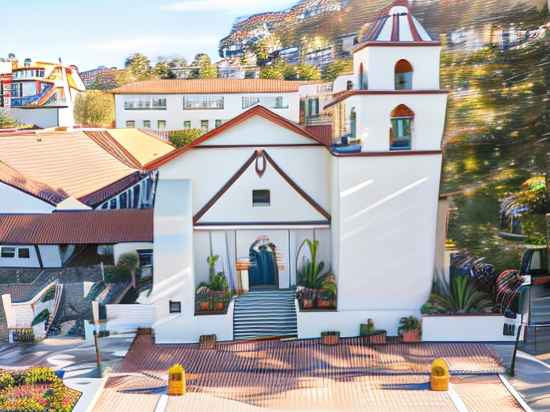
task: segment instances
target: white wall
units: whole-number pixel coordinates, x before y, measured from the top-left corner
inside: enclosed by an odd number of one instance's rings
[[[115,263],[117,262],[121,255],[131,252],[136,252],[137,250],[148,249],[153,249],[153,243],[149,242],[132,242],[128,243],[119,243],[113,245],[113,254]]]
[[[74,124],[60,124],[62,120],[65,120],[65,116],[60,113],[62,109],[52,108],[40,108],[26,109],[13,108],[9,109],[10,113],[19,123],[35,125],[41,128],[48,128],[60,126],[71,126]]]
[[[440,75],[439,71],[441,46],[399,46],[377,47],[368,46],[354,53],[354,73],[358,76],[360,64],[363,62],[365,73],[368,77],[368,88],[372,90],[394,90],[395,86],[394,73],[396,64],[399,60],[404,59],[409,61],[413,68],[414,73],[413,78],[413,89],[422,90],[435,90],[440,88]]]
[[[143,120],[150,120],[152,128],[157,129],[157,120],[166,120],[167,123],[166,130],[180,130],[184,128],[184,121],[191,121],[191,128],[201,128],[201,120],[209,120],[209,129],[214,129],[216,120],[228,121],[249,108],[242,109],[242,96],[248,96],[271,97],[280,96],[284,96],[288,103],[288,108],[284,109],[269,109],[290,120],[297,122],[299,121],[299,92],[292,93],[268,93],[238,94],[224,94],[224,109],[198,110],[183,110],[183,94],[155,95],[156,96],[166,98],[167,102],[167,110],[124,110],[125,95],[115,95],[116,113],[116,127],[121,128],[126,127],[126,121],[133,120],[136,122],[136,127],[143,127]]]
[[[115,304],[113,305],[106,305],[106,317],[107,322],[106,329],[113,333],[122,333],[134,330],[138,328],[151,328],[155,320],[155,307],[152,305],[147,305],[131,304],[127,305],[123,304]]]
[[[54,210],[54,206],[20,190],[0,182],[0,213],[49,213]]]
[[[503,316],[497,315],[477,316],[479,315],[465,316],[444,316],[433,315],[422,317],[422,341],[459,342],[513,342],[517,336],[503,336],[503,330],[506,320]]]
[[[14,258],[4,258],[0,256],[0,267],[9,267],[32,268],[39,268],[40,266],[39,260],[34,245],[18,245],[0,244],[0,250],[4,247],[12,247],[16,249]],[[29,258],[18,258],[18,249],[22,248],[29,249]]]
[[[62,261],[59,245],[39,245],[38,247],[40,252],[44,268],[59,268],[63,266]]]
[[[357,113],[357,136],[362,139],[363,151],[388,151],[390,144],[391,112],[401,104],[407,105],[415,114],[412,129],[412,150],[440,150],[444,131],[447,96],[446,94],[410,94],[402,95],[391,94],[387,95],[357,95],[346,99],[346,109],[349,114],[354,106]]]
[[[430,294],[434,264],[438,196],[441,161],[441,155],[396,156],[335,158],[339,184],[335,199],[338,204],[338,214],[333,214],[333,254],[338,256],[335,265],[338,282],[338,310],[400,310],[411,311],[418,310]]]

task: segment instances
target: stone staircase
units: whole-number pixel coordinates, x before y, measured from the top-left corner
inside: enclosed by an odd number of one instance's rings
[[[530,304],[530,319],[529,324],[526,328],[526,338],[522,345],[522,349],[534,355],[550,352],[550,286],[538,286],[531,289]]]
[[[288,338],[297,336],[297,320],[294,300],[295,298],[295,290],[291,289],[285,290],[276,290],[252,291],[238,297],[235,302],[234,315],[234,339],[238,340],[259,339],[263,338],[280,337]]]

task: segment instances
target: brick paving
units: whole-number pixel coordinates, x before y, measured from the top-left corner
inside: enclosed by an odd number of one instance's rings
[[[456,409],[448,393],[428,391],[430,363],[434,358],[442,356],[449,362],[453,375],[454,388],[471,412],[496,410],[502,412],[522,410],[500,382],[497,376],[503,369],[494,350],[483,344],[395,344],[367,346],[359,339],[344,339],[340,345],[332,347],[322,346],[318,340],[292,341],[285,342],[273,341],[219,344],[216,350],[199,350],[197,345],[154,345],[149,336],[139,336],[128,354],[117,370],[118,376],[110,378],[95,410],[100,412],[120,409],[129,410],[136,404],[141,412],[152,411],[161,394],[165,392],[168,367],[177,362],[185,366],[188,392],[185,397],[169,398],[166,410],[247,412],[264,411],[338,411],[452,411]]]

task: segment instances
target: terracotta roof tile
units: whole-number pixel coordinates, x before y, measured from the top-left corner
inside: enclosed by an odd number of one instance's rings
[[[194,79],[190,80],[178,79],[169,79],[165,80],[154,80],[127,84],[111,91],[115,94],[145,94],[149,93],[168,94],[204,94],[217,93],[221,94],[238,93],[285,93],[298,92],[299,86],[304,83],[297,81],[274,80],[268,79]]]
[[[82,211],[56,212],[48,214],[0,214],[0,243],[25,244],[107,244],[123,242],[153,242],[153,209],[127,209],[125,210],[101,211]]]

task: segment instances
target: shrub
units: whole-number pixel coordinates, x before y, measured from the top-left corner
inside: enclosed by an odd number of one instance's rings
[[[14,377],[10,373],[6,372],[2,372],[1,374],[0,372],[0,390],[1,390],[12,387],[16,384],[16,381]]]
[[[0,408],[2,412],[44,412],[45,410],[44,406],[36,400],[31,398],[20,398],[16,399],[6,399],[0,404]]]
[[[37,315],[36,316],[32,322],[32,326],[34,326],[39,324],[48,319],[50,315],[50,313],[48,309],[44,309]]]
[[[400,333],[406,331],[420,330],[421,328],[421,323],[419,319],[413,316],[408,316],[410,317],[402,317],[399,324],[398,333]]]
[[[169,132],[169,139],[172,144],[178,148],[182,147],[191,143],[198,138],[204,133],[202,129],[193,128],[191,129],[187,129]]]
[[[105,268],[105,281],[108,283],[121,283],[126,282],[131,280],[132,276],[131,271],[127,267],[123,266],[111,266]]]
[[[118,267],[126,267],[132,274],[139,266],[139,257],[137,253],[135,252],[130,252],[128,253],[122,254],[119,258],[117,264]]]
[[[44,303],[53,300],[55,296],[55,286],[51,286],[42,297],[40,301]]]
[[[24,383],[29,385],[54,383],[60,380],[50,368],[42,367],[36,367],[28,370],[24,373]]]

